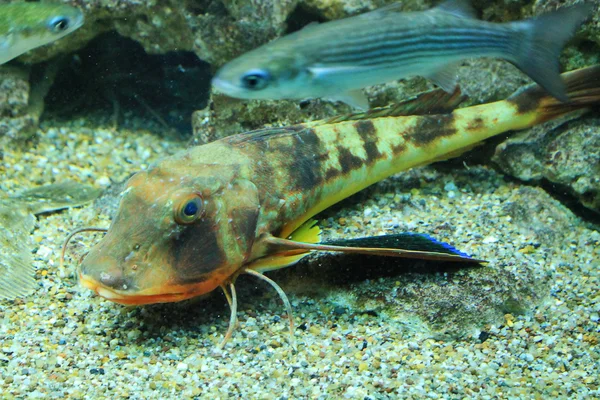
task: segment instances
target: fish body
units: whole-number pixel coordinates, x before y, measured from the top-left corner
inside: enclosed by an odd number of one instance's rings
[[[368,101],[360,90],[365,87],[415,75],[426,76],[450,93],[455,87],[457,63],[467,58],[478,57],[498,57],[512,62],[559,100],[567,99],[559,74],[558,55],[575,30],[590,13],[592,6],[583,3],[555,11],[533,19],[506,23],[493,23],[475,19],[468,0],[450,0],[430,10],[419,12],[399,12],[397,4],[354,17],[318,24],[311,24],[301,30],[272,41],[229,62],[218,71],[213,80],[214,87],[229,96],[250,99],[298,99],[322,97],[346,102],[358,108],[368,109]]]
[[[366,248],[370,244],[333,243],[340,247],[319,245],[318,231],[311,221],[312,217],[337,202],[393,174],[460,152],[487,138],[509,130],[521,129],[600,102],[600,67],[593,67],[565,75],[566,88],[573,101],[561,104],[537,86],[518,93],[508,100],[447,111],[455,106],[456,97],[439,90],[396,107],[281,128],[269,128],[233,136],[180,152],[133,176],[124,191],[118,211],[106,235],[86,256],[79,268],[81,283],[105,298],[124,304],[141,304],[177,301],[204,294],[235,280],[238,274],[248,271],[263,272],[293,264],[312,250],[328,250],[406,256],[406,252],[384,245],[376,250]],[[425,99],[431,104],[419,107]]]
[[[4,64],[14,58],[30,50],[52,42],[74,31],[83,25],[84,21],[83,13],[77,8],[62,4],[42,3],[38,2],[30,3],[14,3],[0,4],[0,64]]]
[[[35,215],[72,207],[80,206],[96,199],[100,194],[100,190],[83,184],[68,181],[38,187],[24,191],[17,195],[6,197],[0,197],[0,256],[0,300],[11,299],[29,294],[34,291],[37,285],[35,278],[35,270],[32,255],[34,244],[30,234],[35,225]]]

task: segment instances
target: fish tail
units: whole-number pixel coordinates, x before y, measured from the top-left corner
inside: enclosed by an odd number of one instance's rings
[[[563,72],[561,82],[564,88],[568,101],[564,102],[550,95],[538,85],[533,85],[516,92],[507,101],[517,106],[518,113],[524,116],[529,115],[531,116],[529,125],[541,123],[571,112],[600,105],[600,65],[596,65],[564,73]]]
[[[567,91],[559,75],[559,56],[564,46],[584,20],[591,15],[592,5],[588,3],[582,3],[559,9],[528,20],[512,23],[519,33],[515,35],[516,45],[516,52],[514,62],[516,66],[528,75],[536,82],[543,87],[554,97],[564,102],[569,100]]]

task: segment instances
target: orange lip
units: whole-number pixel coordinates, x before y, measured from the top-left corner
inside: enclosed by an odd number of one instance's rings
[[[207,291],[203,285],[196,285],[191,287],[187,287],[185,291],[174,291],[171,293],[153,294],[145,294],[141,293],[133,294],[127,294],[121,293],[105,286],[93,279],[80,273],[79,278],[82,285],[91,290],[101,297],[114,302],[125,305],[142,305],[160,303],[178,302],[205,294],[214,289],[214,287]],[[181,286],[174,286],[173,289],[185,289]]]

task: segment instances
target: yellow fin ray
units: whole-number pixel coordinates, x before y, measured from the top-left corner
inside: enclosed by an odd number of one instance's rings
[[[251,269],[258,272],[266,272],[283,268],[293,265],[301,259],[308,255],[310,251],[304,250],[291,250],[279,253],[258,259],[249,265],[246,269]],[[307,243],[320,243],[321,229],[317,226],[317,221],[313,219],[309,219],[297,229],[288,236],[288,240]]]

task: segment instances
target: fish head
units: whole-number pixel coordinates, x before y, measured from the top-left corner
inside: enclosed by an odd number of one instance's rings
[[[307,84],[311,77],[309,71],[301,67],[303,63],[301,54],[292,54],[279,46],[275,46],[277,41],[242,55],[226,64],[218,70],[212,81],[213,88],[231,97],[246,99],[301,99],[306,98]]]
[[[35,5],[29,3],[17,4],[15,10],[18,15],[13,16],[12,25],[19,28],[14,31],[22,36],[21,41],[26,42],[36,42],[34,47],[49,43],[71,33],[82,26],[84,22],[84,14],[77,8],[63,4],[43,3],[35,3]]]
[[[205,294],[234,278],[249,256],[255,238],[257,222],[260,207],[256,188],[250,181],[233,178],[230,173],[208,164],[205,169],[213,171],[202,176],[190,178],[184,173],[179,175],[164,171],[159,168],[136,174],[130,180],[121,199],[118,212],[105,237],[91,249],[80,265],[79,275],[81,283],[101,296],[117,303],[137,305],[164,302],[174,302]]]
[[[39,2],[32,3],[28,2],[20,3],[1,4],[0,19],[0,65],[32,49],[48,44],[69,34],[83,25],[84,21],[84,14],[77,8],[63,4],[59,4]]]

